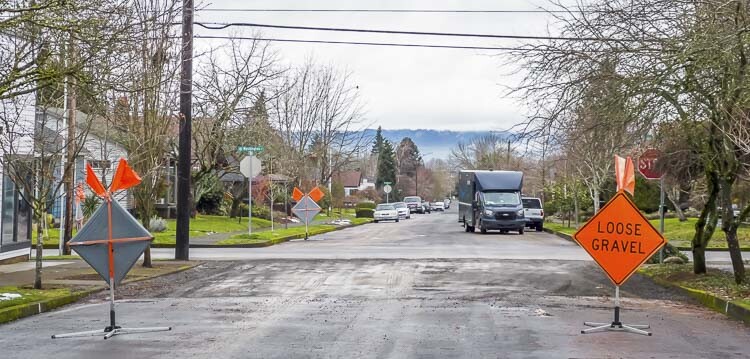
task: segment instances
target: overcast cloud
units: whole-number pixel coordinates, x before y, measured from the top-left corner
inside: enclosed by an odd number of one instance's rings
[[[367,123],[391,129],[400,129],[503,130],[522,120],[526,111],[519,99],[505,98],[503,85],[513,85],[519,78],[518,68],[503,64],[507,60],[501,52],[443,49],[379,47],[342,45],[273,43],[282,60],[290,64],[299,64],[312,55],[318,62],[332,63],[351,72],[353,83],[358,86],[367,112]],[[544,35],[550,18],[547,14],[443,14],[405,13],[294,13],[216,12],[197,12],[196,21],[235,22],[249,22],[290,25],[341,27],[421,31],[532,35]],[[216,8],[309,8],[344,9],[360,8],[425,9],[534,10],[544,2],[531,0],[481,1],[426,1],[242,1],[214,0],[203,3],[201,7]],[[391,42],[487,46],[510,46],[520,44],[515,40],[484,39],[375,34],[343,33],[293,30],[262,29],[264,37],[345,41]],[[253,29],[212,31],[196,27],[195,34],[226,35],[233,34],[252,35]],[[196,48],[200,49],[223,40],[196,39]]]

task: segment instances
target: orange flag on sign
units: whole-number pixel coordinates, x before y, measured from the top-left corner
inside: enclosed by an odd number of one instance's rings
[[[299,188],[295,187],[292,194],[292,198],[297,202],[299,202],[304,196],[304,194]]]
[[[635,180],[634,169],[634,165],[631,157],[623,158],[619,156],[615,155],[615,171],[617,186],[617,191],[623,190],[628,192],[632,195],[634,195]]]
[[[317,187],[316,187],[308,193],[308,195],[313,201],[317,202],[324,197],[324,193]]]
[[[132,187],[139,184],[141,180],[137,173],[130,168],[125,159],[121,158],[119,162],[118,166],[110,187],[110,194],[120,190],[124,190]]]
[[[94,172],[92,167],[87,162],[86,169],[87,173],[86,178],[86,182],[97,195],[101,197],[106,197],[107,192],[99,180]]]

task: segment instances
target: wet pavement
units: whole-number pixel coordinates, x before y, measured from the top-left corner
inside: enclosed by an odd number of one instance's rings
[[[121,287],[118,308],[120,323],[131,327],[172,325],[174,331],[116,337],[106,341],[99,338],[48,340],[50,334],[105,327],[108,307],[103,293],[74,306],[0,326],[0,357],[5,358],[462,358],[745,358],[750,351],[750,329],[708,310],[636,274],[621,289],[624,322],[652,325],[653,337],[622,333],[579,334],[584,320],[611,321],[614,289],[599,268],[574,244],[544,233],[520,235],[485,235],[464,233],[451,213],[419,216],[399,223],[370,224],[320,236],[311,241],[292,242],[260,250],[219,253],[192,251],[194,258],[238,258],[242,260],[208,262],[191,270]]]

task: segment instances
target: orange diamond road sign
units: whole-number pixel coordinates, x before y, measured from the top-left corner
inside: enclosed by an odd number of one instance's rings
[[[590,220],[574,234],[574,238],[602,268],[614,284],[618,286],[625,282],[637,268],[645,262],[665,244],[665,239],[640,212],[634,203],[624,192],[620,191]]]
[[[294,187],[292,195],[292,198],[297,202],[299,202],[305,195],[299,188],[295,187]]]
[[[316,187],[307,194],[314,200],[312,201],[318,202],[324,197],[324,193],[317,187]]]

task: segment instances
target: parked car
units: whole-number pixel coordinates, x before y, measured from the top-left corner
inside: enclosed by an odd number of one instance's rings
[[[544,213],[542,204],[541,199],[532,197],[522,197],[522,202],[524,210],[524,216],[527,220],[526,227],[530,228],[534,228],[539,232],[543,230],[544,217]]]
[[[406,198],[405,196],[403,202],[406,203],[410,211],[410,213],[424,213],[424,208],[419,205],[423,202],[422,201],[421,197],[417,196],[407,196]]]
[[[403,219],[410,219],[410,215],[411,213],[406,203],[402,202],[393,203],[394,206],[397,210],[399,214],[399,217]]]
[[[374,222],[376,223],[380,221],[388,220],[392,220],[399,223],[399,214],[397,210],[393,204],[378,204],[374,212]]]
[[[431,206],[431,210],[436,211],[444,211],[445,207],[444,206],[444,202],[439,201],[437,202],[432,202]]]
[[[421,206],[423,212],[421,213],[431,213],[431,208],[430,203],[426,201],[422,201]]]
[[[445,209],[449,209],[450,207],[450,201],[451,203],[450,199],[446,198],[445,198],[443,202],[444,203],[444,207]]]

